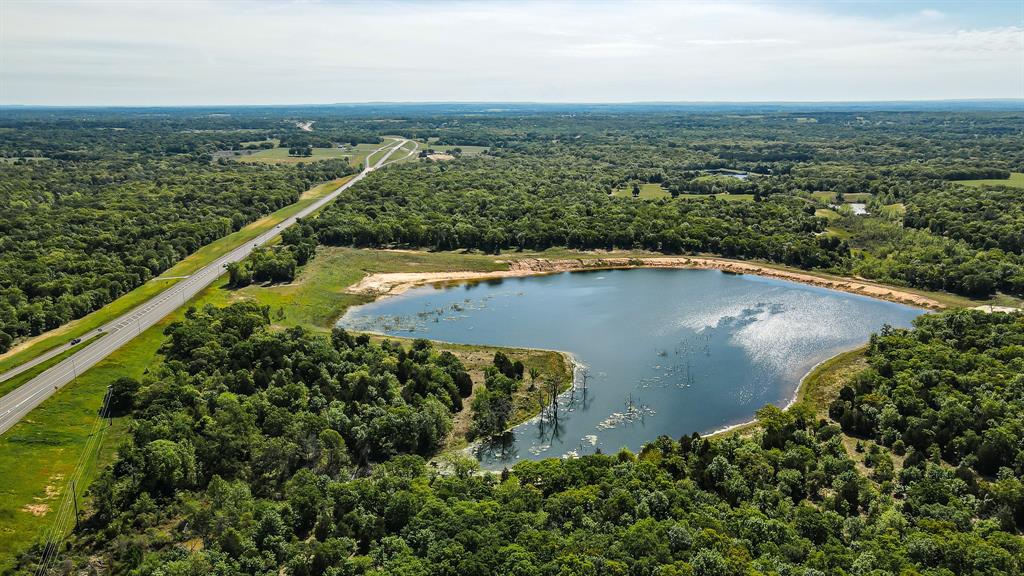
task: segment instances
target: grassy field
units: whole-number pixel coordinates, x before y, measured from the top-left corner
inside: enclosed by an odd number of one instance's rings
[[[151,298],[176,283],[179,279],[154,279],[115,300],[103,308],[81,318],[19,344],[0,357],[0,372],[6,371],[32,359],[48,350],[94,331],[99,327]]]
[[[819,208],[815,210],[815,216],[818,217],[825,218],[829,220],[835,220],[841,218],[841,215],[833,209],[824,208],[824,209]]]
[[[844,194],[844,202],[849,203],[853,202],[857,203],[861,202],[865,202],[870,199],[872,195],[870,193],[863,192],[859,193],[848,193]],[[836,203],[835,194],[834,192],[826,191],[818,191],[811,194],[812,198],[820,202],[827,203]]]
[[[456,148],[460,148],[463,156],[476,156],[481,154],[489,148],[482,146],[460,145],[440,145],[436,144],[436,138],[432,138],[425,141],[420,141],[420,149],[430,148],[436,152],[447,153]]]
[[[30,380],[102,336],[99,332],[94,335],[71,347],[57,355],[7,380],[0,383],[0,396],[3,396],[19,387]]]
[[[57,392],[0,438],[0,472],[5,480],[0,486],[0,574],[12,565],[16,555],[37,540],[48,529],[68,478],[74,473],[78,459],[89,442],[97,443],[90,433],[109,383],[122,375],[141,378],[148,367],[159,361],[157,352],[167,325],[182,318],[187,306],[176,311]],[[367,298],[343,293],[345,288],[369,273],[381,271],[407,271],[494,270],[506,267],[491,256],[451,253],[369,251],[349,249],[323,249],[293,284],[277,286],[252,286],[239,290],[228,290],[226,274],[190,301],[188,306],[225,305],[248,297],[270,306],[279,326],[302,324],[325,332],[349,305],[365,302]],[[103,467],[112,461],[117,446],[127,431],[127,420],[115,418],[112,427],[104,430],[99,449],[87,459],[78,487],[80,495]],[[564,377],[569,368],[559,365],[562,355],[556,352],[515,350],[510,355],[555,377]],[[474,380],[482,383],[482,371],[496,348],[450,345],[475,370]],[[517,401],[517,418],[529,407],[527,398]],[[462,434],[468,425],[467,417],[462,415]],[[283,319],[274,313],[282,311]]]
[[[293,164],[331,159],[343,159],[348,157],[351,164],[353,153],[350,149],[332,148],[313,148],[311,157],[289,156],[287,148],[276,148],[263,150],[247,155],[238,157],[238,161],[250,163],[287,164]]]
[[[348,176],[316,186],[302,194],[299,201],[277,211],[246,226],[240,230],[204,246],[156,278],[129,292],[101,309],[27,341],[0,356],[0,373],[21,364],[55,347],[87,334],[151,298],[181,280],[173,277],[189,275],[223,255],[269,230],[279,223],[337,188],[352,176]]]
[[[252,299],[271,307],[275,323],[282,326],[305,325],[328,330],[348,306],[362,304],[369,300],[366,296],[346,293],[344,289],[360,280],[363,276],[377,272],[406,272],[491,271],[505,269],[506,265],[497,262],[494,256],[448,252],[433,253],[420,251],[379,251],[320,247],[317,254],[292,283],[271,286],[253,285],[235,290],[229,289],[222,284],[210,297],[215,304],[222,305],[245,299]],[[283,318],[279,317],[279,310],[284,312]]]
[[[957,183],[974,187],[989,186],[987,185],[1005,186],[1024,189],[1024,173],[1015,172],[1011,174],[1010,179],[989,179],[971,180],[957,181]]]
[[[346,177],[323,183],[303,193],[298,202],[285,207],[246,226],[238,231],[219,239],[203,247],[163,273],[160,277],[180,276],[189,275],[200,269],[221,256],[263,234],[275,226],[336,189],[353,176]]]
[[[167,324],[180,318],[184,309],[179,309],[53,396],[0,439],[0,468],[6,480],[0,488],[0,573],[11,563],[13,555],[33,542],[54,515],[43,506],[54,506],[86,443],[108,383],[123,375],[139,377],[158,360],[157,353]],[[499,256],[450,252],[356,250],[347,248],[322,248],[291,284],[267,286],[255,285],[236,290],[228,289],[224,276],[191,301],[190,305],[224,305],[247,298],[270,306],[276,328],[301,325],[326,332],[347,307],[365,302],[368,297],[346,293],[344,288],[373,272],[447,271],[466,270],[488,271],[504,269],[507,265],[499,261],[526,257],[563,258],[589,258],[658,255],[644,252],[579,252],[558,248],[539,253],[505,253]],[[833,358],[814,369],[803,382],[798,396],[818,408],[826,406],[845,377],[863,365],[863,350],[855,350]],[[513,350],[509,355],[541,370],[545,377],[557,378],[565,388],[570,381],[569,369],[560,353],[536,350]],[[127,422],[115,418],[113,427],[104,431],[104,440],[97,455],[88,461],[79,490],[114,456],[114,450],[127,428]],[[481,384],[483,371],[492,359],[495,347],[438,343],[439,348],[453,350],[469,368],[476,384]],[[540,396],[526,384],[516,393],[514,421],[526,420],[539,409]],[[464,447],[469,413],[458,414],[448,448]],[[930,296],[952,306],[972,306],[981,303],[955,296],[908,290]]]
[[[670,193],[659,184],[646,183],[640,185],[640,199],[653,199],[670,197]],[[613,191],[612,195],[618,197],[623,197],[632,198],[632,186],[628,186]]]
[[[754,197],[753,194],[736,194],[721,193],[717,194],[681,194],[676,197],[678,198],[690,200],[694,199],[715,198],[719,200],[733,202],[742,202],[753,201]]]
[[[906,206],[902,203],[895,203],[893,204],[889,204],[882,207],[879,212],[879,216],[889,219],[902,219],[906,212]]]

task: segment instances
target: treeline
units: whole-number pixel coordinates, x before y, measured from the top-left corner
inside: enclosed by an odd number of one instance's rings
[[[244,260],[228,263],[229,282],[232,287],[241,287],[256,282],[280,283],[294,280],[298,267],[303,266],[314,256],[317,244],[314,231],[308,219],[297,221],[294,225],[282,231],[281,235],[282,241],[277,246],[257,248]]]
[[[759,430],[709,441],[696,434],[653,441],[640,452],[523,462],[500,474],[475,474],[475,462],[452,457],[443,472],[423,460],[437,447],[461,395],[451,376],[462,368],[421,341],[408,349],[337,331],[329,338],[294,330],[268,333],[266,310],[248,303],[222,309],[204,308],[168,329],[167,361],[144,379],[134,397],[132,434],[115,463],[90,488],[96,503],[71,539],[67,570],[102,565],[107,573],[140,575],[179,573],[405,576],[429,574],[590,576],[594,575],[745,576],[755,574],[818,576],[837,574],[879,575],[1020,574],[1024,564],[1024,486],[1020,442],[1024,316],[957,312],[920,317],[914,331],[886,331],[872,340],[869,368],[830,410],[858,440],[848,451],[840,425],[815,418],[813,410],[800,404],[785,412],[771,406],[758,411]],[[39,547],[23,557],[22,570],[33,570]]]
[[[709,200],[641,202],[607,196],[603,189],[608,178],[601,166],[571,157],[547,158],[514,157],[465,159],[454,165],[425,164],[399,165],[377,173],[347,190],[312,223],[322,244],[374,247],[398,245],[441,249],[472,248],[493,252],[508,249],[541,250],[556,246],[583,249],[641,248],[671,253],[713,252],[727,256],[759,258],[806,268],[842,267],[849,255],[845,243],[821,234],[825,225],[813,215],[813,207],[798,199],[780,198],[758,203]]]
[[[146,157],[115,159],[100,161],[75,162],[48,160],[17,164],[0,163],[0,204],[6,208],[0,221],[0,327],[0,351],[5,351],[16,338],[38,334],[95,310],[149,280],[195,250],[238,229],[264,215],[297,201],[301,192],[319,182],[349,174],[354,170],[341,160],[300,166],[214,165],[184,157],[160,159]]]
[[[849,272],[859,276],[891,284],[955,293],[977,298],[989,297],[997,291],[1017,295],[1024,295],[1024,258],[1000,249],[980,250],[963,241],[935,235],[926,231],[903,227],[879,218],[851,217],[842,225],[852,236],[849,241],[855,252]]]
[[[948,189],[912,195],[905,203],[906,211],[903,221],[906,227],[925,229],[936,235],[962,240],[977,249],[990,250],[998,249],[1019,255],[1024,254],[1024,193],[1017,189],[992,187],[981,189]]]
[[[989,478],[1024,478],[1024,314],[988,314],[967,310],[938,315],[924,315],[916,320],[913,331],[886,329],[871,338],[868,354],[871,368],[860,373],[850,385],[844,387],[828,411],[851,434],[875,438],[900,456],[906,456],[905,466],[930,460],[958,467],[957,475],[976,491],[979,473]],[[1024,526],[1024,500],[1007,502],[998,497],[989,505],[1005,527]]]

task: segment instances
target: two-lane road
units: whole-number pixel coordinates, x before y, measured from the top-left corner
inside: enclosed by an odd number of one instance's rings
[[[340,187],[279,224],[275,228],[244,244],[130,311],[102,327],[103,335],[0,399],[0,435],[8,430],[22,418],[63,386],[188,301],[222,275],[227,264],[243,259],[257,247],[266,243],[300,219],[314,213],[371,172],[389,163],[388,159],[409,141],[402,139],[381,147],[388,150],[379,160],[369,165],[369,155],[364,170]],[[47,353],[42,360],[34,360],[5,373],[6,379],[70,348],[65,345]]]

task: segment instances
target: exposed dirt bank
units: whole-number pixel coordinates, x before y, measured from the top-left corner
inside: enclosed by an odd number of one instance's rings
[[[697,257],[652,257],[648,258],[609,258],[548,260],[532,258],[508,261],[509,269],[505,271],[487,272],[434,272],[412,273],[379,273],[370,275],[348,288],[347,292],[376,295],[399,294],[413,287],[429,284],[460,281],[523,276],[581,270],[636,268],[714,269],[732,273],[757,275],[791,281],[868,296],[875,298],[928,309],[943,309],[944,305],[935,300],[918,294],[854,279],[833,279],[820,277],[809,274],[777,269],[758,264],[713,258]]]

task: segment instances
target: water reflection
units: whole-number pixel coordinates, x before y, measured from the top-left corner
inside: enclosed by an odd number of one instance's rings
[[[564,350],[572,353],[578,362],[575,386],[562,394],[536,418],[478,448],[478,456],[486,467],[499,467],[519,460],[615,451],[624,446],[634,449],[662,434],[676,437],[696,431],[707,432],[750,419],[764,403],[787,404],[802,376],[817,363],[842,350],[859,344],[884,324],[907,326],[920,310],[854,295],[757,276],[724,274],[718,271],[645,269],[573,273],[491,281],[444,288],[426,287],[350,310],[341,322],[347,328],[457,342]]]

